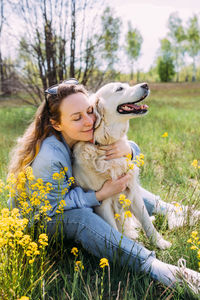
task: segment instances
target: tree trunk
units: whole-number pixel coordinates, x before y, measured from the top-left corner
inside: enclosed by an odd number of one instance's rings
[[[192,82],[195,82],[196,80],[196,66],[195,57],[193,57],[193,69]]]
[[[71,0],[71,33],[70,50],[70,77],[75,77],[75,52],[76,34],[76,8],[75,3],[76,5],[76,0]]]
[[[0,92],[1,90],[3,93],[4,88],[3,83],[4,85],[4,77],[3,66],[3,62],[1,54],[1,50],[0,52]]]

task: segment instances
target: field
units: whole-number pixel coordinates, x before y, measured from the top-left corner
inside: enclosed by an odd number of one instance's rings
[[[141,184],[148,190],[161,196],[163,200],[170,202],[174,201],[188,205],[193,205],[200,210],[200,190],[199,186],[200,170],[191,165],[195,159],[200,163],[200,119],[199,115],[200,107],[200,83],[171,84],[150,84],[151,94],[145,102],[149,107],[149,113],[145,117],[131,120],[128,136],[138,144],[144,156],[145,163],[141,170]],[[125,299],[129,300],[138,299],[193,299],[192,293],[181,288],[176,290],[168,289],[156,282],[152,282],[150,278],[141,274],[136,274],[126,266],[120,267],[116,262],[110,263],[110,281],[106,268],[105,272],[99,268],[99,260],[93,257],[72,241],[68,241],[65,245],[64,256],[49,248],[47,258],[50,266],[54,262],[51,270],[46,273],[45,278],[47,283],[50,274],[54,272],[54,280],[45,285],[46,295],[42,297],[38,285],[32,292],[31,299]],[[5,180],[10,151],[15,144],[17,137],[21,135],[32,119],[35,108],[18,103],[17,99],[0,99],[0,178]],[[156,221],[156,226],[166,239],[172,242],[172,248],[162,251],[154,249],[141,234],[141,240],[147,248],[155,250],[157,257],[166,262],[176,264],[180,257],[186,258],[187,266],[198,271],[198,260],[196,251],[190,249],[190,245],[187,241],[192,231],[200,231],[200,222],[194,226],[188,225],[182,228],[169,231],[165,219],[158,217]],[[74,258],[70,251],[75,245],[81,253],[81,259],[84,265],[84,269],[79,277],[74,271]],[[6,199],[1,195],[1,208],[6,207]],[[21,286],[25,285],[26,278],[21,278]],[[168,136],[162,137],[167,132]],[[26,290],[21,287],[21,292]]]

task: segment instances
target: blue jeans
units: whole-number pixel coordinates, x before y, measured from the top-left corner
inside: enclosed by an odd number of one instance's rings
[[[64,211],[63,216],[63,222],[62,222],[64,238],[72,239],[81,244],[84,249],[96,256],[100,258],[105,257],[112,261],[114,256],[122,264],[126,263],[136,271],[143,271],[146,273],[151,271],[151,264],[155,257],[155,253],[147,249],[143,246],[136,242],[122,235],[96,214],[94,212],[92,208],[80,208],[78,209],[73,209]],[[162,201],[158,197],[143,189],[144,202],[148,212],[151,216],[155,208],[157,202],[163,203],[165,209],[168,204]],[[56,218],[54,215],[51,221],[48,222],[47,229],[49,236],[53,236],[56,231]],[[157,275],[151,272],[150,274],[152,278],[156,279]],[[61,223],[58,226],[58,230],[61,234]]]

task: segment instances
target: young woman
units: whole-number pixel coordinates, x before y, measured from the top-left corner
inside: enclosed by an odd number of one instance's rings
[[[59,173],[63,168],[67,167],[68,169],[63,188],[67,187],[67,181],[72,175],[72,149],[74,144],[79,141],[90,141],[93,137],[93,128],[95,120],[95,116],[86,91],[75,79],[71,79],[56,86],[50,88],[45,91],[46,95],[46,99],[38,109],[34,120],[18,143],[9,167],[9,172],[16,175],[30,165],[36,178],[42,178],[44,182],[51,182],[53,185],[53,189],[48,195],[48,199],[52,207],[48,214],[52,218],[47,224],[47,230],[50,236],[56,232],[56,221],[57,199],[59,191],[58,182],[51,177],[55,173]],[[123,192],[129,179],[129,174],[118,179],[106,181],[100,190],[96,191],[84,191],[81,187],[73,186],[65,193],[64,197],[65,203],[63,217],[63,228],[64,236],[69,239],[73,239],[78,242],[87,250],[98,257],[107,257],[111,262],[114,255],[117,256],[119,252],[119,243],[121,239],[121,234],[114,229],[101,218],[93,212],[93,207],[99,205],[105,199],[115,194]],[[189,283],[194,285],[197,292],[200,287],[200,274],[196,272],[186,268],[181,269],[175,266],[164,263],[156,259],[154,252],[150,251],[138,243],[131,240],[124,236],[121,242],[119,259],[121,264],[127,261],[130,266],[136,270],[149,273],[152,278],[158,280],[166,285],[170,285],[177,281],[177,271],[180,271],[182,275]],[[112,145],[104,148],[107,158],[110,159],[120,157],[132,153],[133,156],[139,153],[139,147],[133,142],[125,143],[120,141]],[[175,213],[176,208],[172,205],[161,201],[159,197],[145,191],[146,195],[144,200],[149,214],[156,213],[160,213],[165,214],[169,211]]]

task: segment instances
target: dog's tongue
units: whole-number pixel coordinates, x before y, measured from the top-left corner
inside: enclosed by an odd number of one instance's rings
[[[148,109],[148,106],[146,104],[142,105],[130,104],[125,104],[121,106],[122,109],[126,111],[139,110]]]

